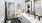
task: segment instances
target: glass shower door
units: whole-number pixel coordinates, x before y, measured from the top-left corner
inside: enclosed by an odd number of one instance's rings
[[[7,5],[7,18],[10,19],[15,17],[15,3],[11,2],[8,2]]]

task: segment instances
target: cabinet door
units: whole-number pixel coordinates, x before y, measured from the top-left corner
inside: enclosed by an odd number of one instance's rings
[[[22,18],[21,21],[23,23],[32,23],[23,16],[20,18]]]
[[[0,23],[4,23],[5,21],[4,22],[5,18],[4,20],[5,16],[5,1],[4,0],[0,0],[0,15],[1,19],[0,17]]]
[[[5,16],[5,1],[4,0],[0,0],[0,16],[6,17]]]
[[[26,23],[24,18],[22,17],[21,16],[21,21],[22,23]]]

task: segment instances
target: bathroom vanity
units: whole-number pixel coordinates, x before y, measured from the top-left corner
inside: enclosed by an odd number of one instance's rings
[[[21,19],[20,19],[22,23],[42,23],[42,22],[37,19],[30,16],[29,18],[28,14],[24,13],[20,13],[21,17],[20,15]]]

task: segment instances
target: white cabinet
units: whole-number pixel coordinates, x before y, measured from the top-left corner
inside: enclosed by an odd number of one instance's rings
[[[5,17],[4,16],[0,16],[0,23],[4,23],[5,21]]]
[[[25,17],[21,15],[21,22],[24,23],[32,23],[30,21],[25,18]]]
[[[5,15],[5,1],[4,0],[0,0],[0,23],[4,23],[5,17],[4,19]]]

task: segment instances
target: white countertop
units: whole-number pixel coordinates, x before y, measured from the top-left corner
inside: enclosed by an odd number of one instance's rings
[[[4,16],[0,16],[0,22],[4,20],[2,19],[6,19],[5,18]]]
[[[22,15],[28,20],[32,23],[42,23],[42,22],[35,18],[27,16],[29,15],[25,13],[21,13],[21,15]]]

